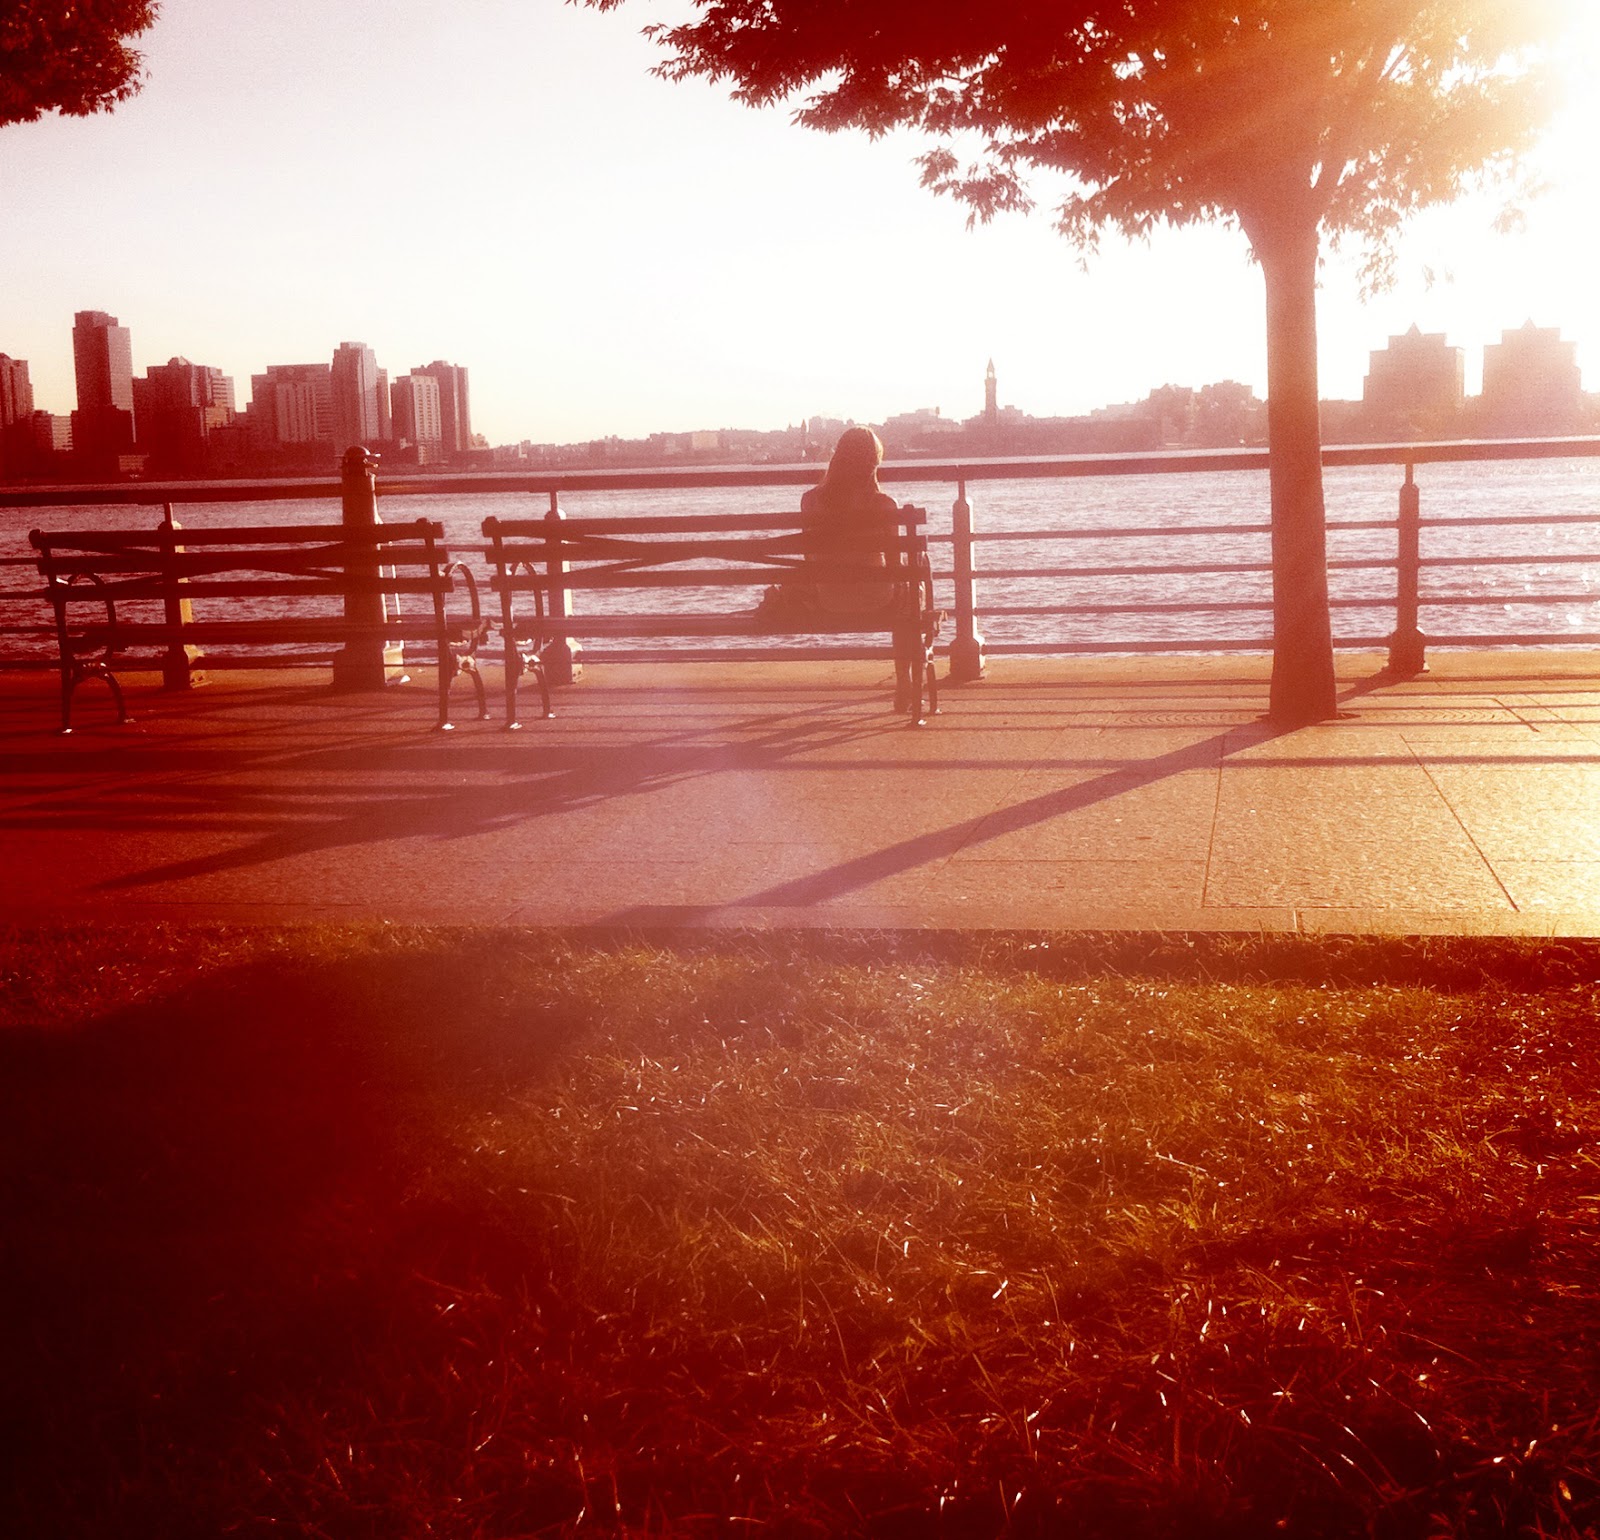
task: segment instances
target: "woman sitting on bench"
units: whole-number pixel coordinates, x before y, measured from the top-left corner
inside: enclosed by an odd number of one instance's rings
[[[801,506],[807,560],[820,566],[887,567],[885,551],[893,546],[899,533],[897,504],[879,485],[876,474],[884,454],[883,445],[871,428],[851,427],[840,436],[822,482],[802,495]],[[898,585],[886,575],[884,582],[820,579],[811,585],[815,606],[824,612],[869,614],[881,611],[894,602]]]
[[[806,565],[815,564],[821,574],[835,568],[835,575],[821,575],[801,588],[802,602],[837,622],[858,614],[866,624],[882,624],[907,597],[905,576],[890,571],[890,553],[897,551],[901,528],[899,507],[877,482],[877,470],[884,457],[883,445],[872,429],[852,426],[839,437],[823,480],[804,494],[800,503]],[[896,625],[895,710],[905,709],[912,699],[913,646],[921,640],[902,625]],[[883,580],[837,576],[840,567],[882,569]]]

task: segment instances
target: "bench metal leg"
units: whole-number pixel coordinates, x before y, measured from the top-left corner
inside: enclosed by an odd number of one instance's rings
[[[102,665],[90,665],[63,671],[61,708],[62,712],[61,735],[68,735],[73,731],[71,720],[72,705],[76,689],[90,679],[103,679],[111,693],[118,712],[117,725],[124,725],[130,721],[121,687],[114,675]]]
[[[449,688],[457,676],[463,675],[469,678],[474,689],[478,710],[478,721],[486,720],[489,716],[485,687],[474,656],[453,654],[439,662],[439,712],[438,729],[442,731],[453,730],[454,725],[449,718]]]
[[[534,646],[527,651],[518,648],[511,652],[506,667],[507,730],[520,730],[521,725],[517,715],[517,692],[520,679],[524,674],[531,675],[539,692],[543,718],[547,720],[553,716],[549,678],[541,650]]]

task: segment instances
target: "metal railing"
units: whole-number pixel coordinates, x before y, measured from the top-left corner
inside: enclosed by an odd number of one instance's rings
[[[950,554],[935,573],[941,603],[951,614],[950,667],[958,678],[981,674],[985,655],[1256,651],[1270,649],[1269,535],[1263,483],[1260,518],[1239,522],[986,530],[970,489],[985,483],[1056,480],[1080,482],[1134,476],[1192,478],[1221,472],[1266,471],[1265,449],[1231,449],[1029,459],[891,462],[880,473],[890,487],[932,483],[954,488],[948,532],[935,525],[929,539]],[[1333,594],[1334,613],[1365,615],[1369,629],[1335,635],[1339,648],[1386,648],[1396,673],[1421,669],[1427,647],[1600,645],[1600,609],[1588,628],[1426,629],[1423,615],[1464,606],[1600,605],[1600,527],[1584,549],[1540,553],[1499,549],[1450,554],[1430,535],[1525,527],[1600,526],[1600,478],[1588,511],[1463,517],[1422,513],[1421,470],[1445,464],[1600,458],[1600,437],[1325,447],[1324,467],[1392,467],[1397,474],[1394,517],[1329,520],[1330,540],[1354,536],[1387,549],[1329,559],[1330,576],[1367,571],[1387,578],[1383,593]],[[378,486],[383,498],[526,494],[554,504],[564,494],[798,487],[816,482],[819,465],[769,467],[703,467],[621,472],[532,472],[389,476]],[[342,482],[334,477],[249,482],[185,482],[0,488],[0,510],[97,506],[172,505],[340,498]],[[49,666],[53,630],[30,556],[0,555],[0,666]],[[1062,622],[1152,621],[1178,614],[1201,622],[1196,635],[1063,636],[985,642],[984,623],[1052,619]],[[1558,591],[1451,589],[1441,579],[1458,568],[1513,568],[1521,563],[1591,570],[1596,584]],[[1117,598],[1016,597],[1016,583],[1069,586],[1112,581],[1139,585],[1141,592]],[[719,646],[718,658],[795,656],[795,648]],[[1205,544],[1245,542],[1251,559],[1206,559]],[[1223,581],[1253,586],[1260,593],[1218,598],[1214,588]],[[1244,634],[1221,621],[1257,615],[1269,622]],[[452,557],[481,556],[481,545],[451,540]],[[644,649],[607,649],[605,657],[660,656]],[[1004,554],[1021,548],[1030,554],[1025,564]],[[1093,558],[1073,557],[1093,541]]]

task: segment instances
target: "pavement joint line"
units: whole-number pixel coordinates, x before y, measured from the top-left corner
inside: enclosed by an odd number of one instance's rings
[[[1522,913],[1521,908],[1491,861],[1440,783],[1434,772],[1433,766],[1419,757],[1418,762],[1433,788],[1494,881],[1504,895],[1513,913]]]

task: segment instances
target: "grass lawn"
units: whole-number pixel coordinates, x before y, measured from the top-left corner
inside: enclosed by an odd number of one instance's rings
[[[1581,1536],[1600,1529],[1600,949],[1564,944],[835,937],[604,942],[526,932],[380,929],[262,931],[146,928],[0,936],[0,1265],[4,1271],[1,1530],[20,1537],[691,1535],[862,1536]]]

